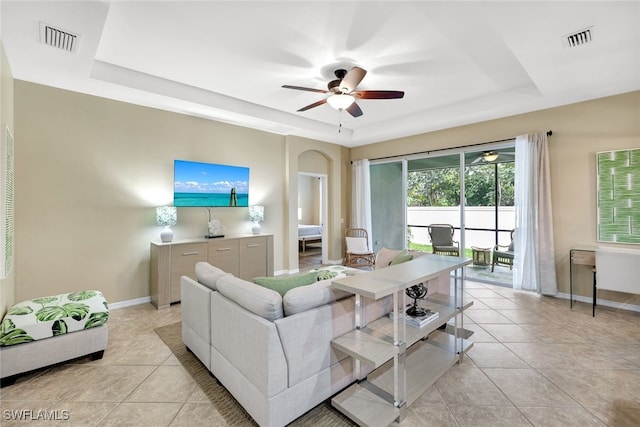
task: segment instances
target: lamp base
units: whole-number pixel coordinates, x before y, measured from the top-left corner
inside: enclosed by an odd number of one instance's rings
[[[168,227],[170,226],[166,226],[161,232],[160,236],[162,242],[167,243],[172,241],[174,236],[173,231]]]
[[[261,233],[261,227],[259,223],[258,222],[254,222],[252,226],[252,233],[255,235],[257,235]]]

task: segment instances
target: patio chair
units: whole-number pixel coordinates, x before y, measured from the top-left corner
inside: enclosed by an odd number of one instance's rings
[[[345,230],[345,234],[346,248],[344,266],[357,267],[368,266],[373,268],[375,265],[375,254],[369,249],[368,242],[368,234],[366,230],[361,228],[350,228]]]
[[[458,241],[453,240],[454,228],[451,224],[431,224],[427,227],[432,245],[432,253],[437,254],[453,256],[459,256],[460,251]]]
[[[493,250],[492,265],[491,271],[494,272],[495,264],[509,266],[510,270],[512,270],[514,261],[514,234],[515,230],[511,230],[510,235],[511,241],[509,245],[495,245]]]

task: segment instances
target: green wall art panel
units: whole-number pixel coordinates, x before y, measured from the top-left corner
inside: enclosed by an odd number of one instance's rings
[[[629,244],[640,244],[640,149],[627,149],[597,153],[597,198],[598,208],[597,241],[602,242]]]

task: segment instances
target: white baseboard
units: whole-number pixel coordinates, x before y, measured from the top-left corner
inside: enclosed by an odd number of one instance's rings
[[[146,296],[148,297],[144,297],[131,300],[117,302],[113,303],[109,303],[109,309],[116,309],[123,308],[131,306],[143,304],[152,302],[150,296]]]
[[[621,309],[637,312],[640,312],[640,306],[637,305],[611,301],[603,299],[597,298],[596,301],[596,306],[604,306]],[[591,305],[593,301],[592,297],[587,297],[578,295],[574,295],[573,298],[576,301],[583,302]],[[570,294],[564,293],[557,293],[554,297],[570,300]]]
[[[274,271],[274,276],[286,275],[290,274],[294,274],[300,271],[298,270],[300,269],[297,269],[293,270],[282,270]]]

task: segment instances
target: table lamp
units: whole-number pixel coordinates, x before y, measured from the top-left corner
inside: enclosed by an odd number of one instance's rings
[[[177,211],[176,207],[168,206],[164,207],[157,207],[156,212],[157,224],[165,227],[162,231],[160,236],[162,242],[171,242],[173,238],[173,232],[170,227],[177,224]]]
[[[253,205],[249,207],[249,215],[250,219],[253,223],[252,227],[252,231],[254,235],[260,234],[261,230],[260,222],[264,220],[264,206],[258,205]]]

